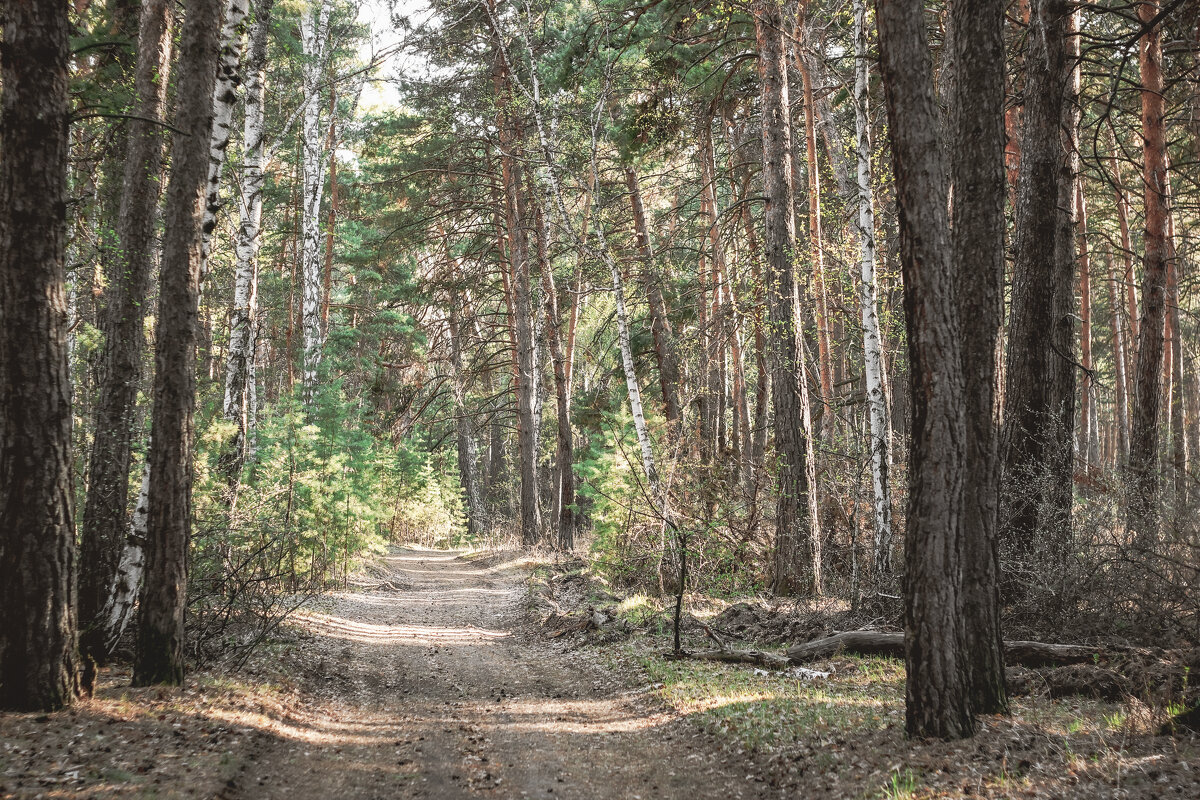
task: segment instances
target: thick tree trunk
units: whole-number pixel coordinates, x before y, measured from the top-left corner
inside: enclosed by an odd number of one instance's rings
[[[79,612],[81,653],[84,659],[83,690],[90,693],[96,676],[92,662],[102,663],[107,659],[109,633],[103,612],[117,571],[128,524],[128,494],[131,448],[137,424],[137,395],[141,384],[144,337],[145,298],[149,294],[152,262],[157,250],[155,226],[161,189],[164,128],[155,122],[163,116],[171,63],[172,4],[166,0],[152,0],[143,6],[138,41],[138,57],[134,80],[135,118],[128,122],[125,169],[118,221],[117,279],[108,286],[104,325],[105,334],[95,408],[93,447],[89,459],[88,484],[81,531]]]
[[[866,7],[864,0],[854,0],[855,83],[854,87],[856,131],[857,193],[858,211],[856,221],[860,255],[860,294],[866,391],[871,448],[872,481],[874,493],[874,518],[873,571],[876,582],[881,585],[891,578],[893,538],[890,484],[891,454],[891,428],[884,388],[884,367],[875,278],[876,248],[869,113],[869,77],[870,63],[868,53]]]
[[[794,190],[792,179],[791,129],[783,11],[774,0],[757,0],[753,3],[762,109],[763,190],[766,199],[764,240],[768,318],[768,341],[778,478],[775,542],[772,571],[772,590],[777,594],[822,593],[821,541],[816,510],[812,427],[797,316],[798,298],[792,261],[795,249]]]
[[[1005,175],[1004,83],[1005,77],[1004,0],[954,0],[952,6],[956,75],[952,106],[954,125],[951,180],[955,188],[952,239],[959,293],[957,306],[961,332],[966,431],[961,528],[962,580],[962,614],[972,710],[985,713],[1005,713],[1007,708],[1001,641],[998,583],[999,565],[997,535],[1000,469],[996,403],[996,354],[1001,325],[1005,264]]]
[[[320,92],[329,37],[329,22],[330,4],[324,0],[314,0],[317,8],[306,7],[301,11],[300,30],[304,59],[302,70],[304,111],[301,135],[302,197],[301,227],[302,231],[301,265],[302,283],[303,376],[302,385],[306,404],[312,405],[317,388],[318,376],[324,342],[324,332],[321,325],[322,270],[320,232],[320,213],[324,184],[323,146],[324,138],[321,122]]]
[[[1165,101],[1163,94],[1161,27],[1157,25],[1141,37],[1140,58],[1142,93],[1143,178],[1145,213],[1142,301],[1143,307],[1138,336],[1135,401],[1132,411],[1129,463],[1130,489],[1128,524],[1142,546],[1152,547],[1157,533],[1159,489],[1158,438],[1166,308],[1168,199],[1166,185]],[[1139,19],[1145,24],[1159,12],[1158,2],[1148,2],[1138,5]]]
[[[0,605],[5,617],[0,629],[0,708],[8,710],[54,710],[69,704],[77,691],[75,538],[71,467],[71,390],[67,356],[67,314],[64,267],[66,232],[69,102],[69,23],[66,3],[33,0],[6,4],[3,21],[3,56],[0,60],[0,142],[0,363]]]
[[[156,366],[150,459],[150,477],[145,582],[141,603],[133,682],[140,686],[159,683],[180,684],[184,674],[184,618],[187,584],[187,548],[190,534],[195,392],[195,355],[205,193],[221,15],[221,0],[196,0],[189,5],[181,34],[177,107],[172,144],[172,170],[167,192],[156,340]]]
[[[265,178],[264,138],[265,132],[265,70],[273,0],[261,0],[256,7],[246,67],[246,86],[242,175],[240,183],[239,226],[237,234],[235,280],[226,371],[223,410],[225,419],[236,426],[235,434],[227,449],[223,465],[230,485],[236,486],[243,465],[252,451],[255,409],[253,401],[255,352],[257,339],[257,306],[258,258],[261,247],[261,227]]]
[[[1062,398],[1056,390],[1060,363],[1073,347],[1058,350],[1058,313],[1062,313],[1073,294],[1074,232],[1064,221],[1074,204],[1066,142],[1063,137],[1064,108],[1074,66],[1067,55],[1071,16],[1066,0],[1034,0],[1028,47],[1021,165],[1016,214],[1012,298],[1005,391],[1003,495],[1001,537],[1015,559],[1026,561],[1036,550],[1060,551],[1067,531],[1058,529],[1070,510],[1056,507],[1057,464],[1073,455],[1069,428],[1065,431],[1055,403]]]
[[[1173,204],[1170,188],[1170,166],[1168,162],[1166,190],[1168,206],[1168,235],[1167,242],[1168,264],[1166,325],[1171,367],[1170,376],[1164,374],[1164,381],[1170,380],[1169,407],[1171,442],[1170,469],[1174,494],[1174,505],[1177,512],[1188,507],[1188,454],[1184,420],[1184,395],[1182,333],[1180,325],[1180,293],[1182,261],[1177,255],[1175,243],[1174,215],[1170,208]]]
[[[102,613],[104,636],[103,644],[106,654],[113,651],[134,615],[137,600],[141,590],[145,564],[149,494],[149,462],[143,465],[141,485],[118,564]]]
[[[966,641],[960,592],[960,549],[962,541],[964,472],[966,468],[966,403],[954,268],[948,240],[947,189],[922,4],[916,0],[876,0],[882,75],[886,93],[900,225],[900,248],[908,342],[912,429],[909,460],[909,498],[905,547],[906,576],[904,585],[907,731],[911,737],[961,738],[974,733],[970,699],[971,677],[964,651]]]

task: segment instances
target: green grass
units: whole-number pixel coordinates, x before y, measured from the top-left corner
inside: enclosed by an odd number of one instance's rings
[[[895,771],[890,775],[888,783],[884,786],[883,795],[887,800],[911,800],[916,797],[916,793],[919,782],[917,776],[909,769],[905,769],[903,773]]]
[[[736,740],[742,747],[769,750],[803,740],[850,736],[878,731],[903,720],[903,663],[889,659],[863,658],[846,659],[851,665],[825,679],[816,680],[779,673],[768,673],[739,665],[729,665],[698,661],[671,661],[651,654],[640,659],[651,680],[662,685],[657,694],[670,706],[694,717],[709,729]]]

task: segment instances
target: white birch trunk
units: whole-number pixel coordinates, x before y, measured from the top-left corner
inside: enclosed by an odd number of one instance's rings
[[[306,9],[302,15],[300,27],[304,61],[302,78],[305,104],[301,136],[302,158],[301,239],[303,368],[302,385],[306,404],[311,404],[315,392],[324,341],[320,315],[322,284],[322,257],[320,235],[320,213],[324,181],[324,133],[321,116],[321,105],[318,101],[327,41],[329,9],[325,0],[314,0],[316,7]]]
[[[248,60],[245,103],[243,168],[240,183],[239,226],[235,248],[237,261],[223,409],[225,419],[237,424],[236,449],[239,467],[251,453],[251,432],[254,426],[254,368],[257,335],[256,320],[258,257],[261,245],[262,191],[264,185],[265,73],[267,44],[273,0],[263,0],[258,7],[250,39],[251,47]]]
[[[207,276],[211,237],[221,205],[220,198],[220,184],[233,124],[232,120],[237,100],[237,92],[241,82],[240,62],[244,35],[244,21],[249,12],[249,0],[227,0],[221,34],[221,49],[213,100],[214,118],[209,144],[209,161],[205,204],[201,226],[202,234],[200,279],[202,284]]]
[[[867,47],[866,9],[864,0],[854,0],[855,86],[856,145],[858,214],[856,223],[860,247],[861,276],[860,289],[867,403],[869,420],[874,501],[874,571],[877,579],[891,575],[892,526],[889,475],[891,463],[891,435],[884,384],[883,359],[875,280],[876,247],[873,205],[869,117],[869,59]]]
[[[141,486],[127,537],[107,601],[100,615],[105,624],[104,641],[110,654],[115,648],[132,618],[141,586],[145,561],[144,548],[147,534],[149,486],[150,482],[149,459],[144,464]]]

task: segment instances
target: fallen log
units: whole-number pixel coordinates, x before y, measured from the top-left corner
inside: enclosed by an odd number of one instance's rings
[[[685,658],[726,663],[751,664],[772,669],[783,669],[792,664],[786,656],[766,651],[754,650],[736,650],[714,649],[694,652],[684,651],[678,654],[672,651],[664,653],[663,657],[669,659],[676,659]]]
[[[860,655],[879,655],[904,658],[904,638],[902,633],[887,633],[872,631],[848,631],[794,646],[787,650],[787,659],[795,665],[844,653]],[[1013,640],[1004,642],[1005,658],[1006,663],[1029,667],[1059,666],[1095,662],[1104,652],[1098,649],[1084,646]]]

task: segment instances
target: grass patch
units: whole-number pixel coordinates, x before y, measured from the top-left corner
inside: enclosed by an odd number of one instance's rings
[[[814,680],[785,673],[771,673],[742,666],[698,661],[669,661],[653,654],[640,659],[651,680],[662,685],[656,692],[671,708],[694,717],[706,727],[732,739],[745,748],[770,750],[800,741],[840,738],[879,731],[903,721],[903,665],[896,660],[875,658],[847,658],[843,668],[824,679]]]

